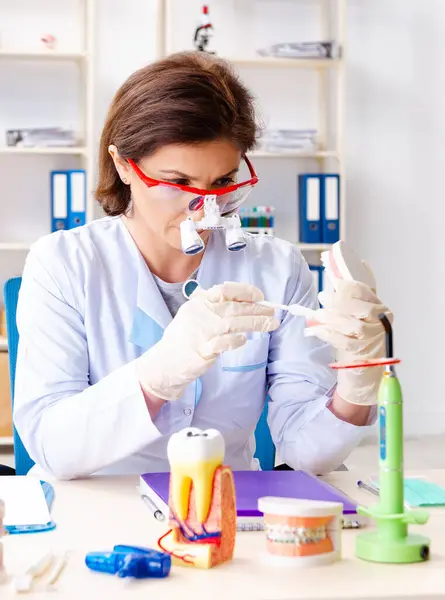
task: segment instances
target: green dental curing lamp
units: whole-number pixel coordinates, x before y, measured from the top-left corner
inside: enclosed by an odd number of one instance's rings
[[[379,563],[414,563],[428,560],[430,555],[430,541],[425,535],[408,533],[408,525],[412,524],[421,525],[427,523],[429,516],[427,512],[420,510],[406,510],[404,503],[403,429],[403,400],[401,387],[396,375],[394,365],[401,362],[393,356],[393,340],[392,327],[386,315],[380,313],[379,318],[386,332],[386,358],[347,364],[337,363],[331,366],[336,369],[384,366],[385,368],[379,390],[378,407],[379,429],[379,502],[370,508],[358,507],[358,512],[371,518],[376,524],[375,530],[362,532],[356,536],[356,556],[361,559]]]

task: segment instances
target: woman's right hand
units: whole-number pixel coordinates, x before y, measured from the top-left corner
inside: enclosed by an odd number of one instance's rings
[[[137,369],[139,381],[145,393],[168,401],[180,399],[186,386],[206,372],[222,352],[233,350],[245,344],[247,332],[269,332],[278,328],[279,322],[274,315],[274,309],[256,304],[264,299],[262,292],[254,286],[236,282],[227,282],[205,291],[198,287],[190,298],[179,310],[175,317],[165,330],[162,339],[137,360]]]

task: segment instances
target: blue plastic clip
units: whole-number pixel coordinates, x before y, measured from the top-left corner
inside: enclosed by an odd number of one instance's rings
[[[125,545],[116,545],[111,552],[91,552],[86,555],[85,562],[88,568],[95,571],[117,575],[122,578],[127,577],[133,577],[138,579],[147,578],[163,578],[169,575],[171,567],[171,558],[169,554],[145,548]]]

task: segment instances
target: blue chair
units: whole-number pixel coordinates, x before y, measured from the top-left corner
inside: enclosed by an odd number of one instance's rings
[[[16,313],[19,293],[21,282],[21,277],[16,277],[7,281],[4,286],[4,296],[6,316],[9,358],[11,393],[12,403],[14,403],[14,389],[16,365],[19,336],[16,323]],[[268,407],[267,402],[265,407],[255,430],[256,448],[255,457],[259,460],[262,470],[273,470],[275,462],[275,449],[267,422],[267,417]],[[14,449],[16,469],[16,475],[22,475],[27,473],[34,463],[29,456],[21,440],[15,427],[13,428],[14,438]]]
[[[16,323],[16,315],[18,298],[21,282],[21,276],[7,280],[4,286],[4,296],[8,344],[11,395],[12,401],[14,405],[14,388],[16,365],[19,336]],[[16,475],[25,475],[34,464],[27,452],[14,425],[13,429],[15,464]]]
[[[256,448],[255,457],[259,460],[262,471],[273,470],[275,465],[275,455],[276,451],[267,422],[268,405],[266,401],[265,407],[257,425],[255,432]]]

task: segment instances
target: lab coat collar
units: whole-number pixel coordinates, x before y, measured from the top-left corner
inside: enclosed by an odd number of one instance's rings
[[[165,329],[172,319],[171,315],[155,281],[141,254],[138,251],[137,288],[136,308],[134,314],[132,328],[130,336],[130,342],[138,346],[145,351],[149,349],[161,339]]]
[[[168,308],[151,273],[124,222],[120,218],[120,226],[124,234],[125,239],[135,259],[137,284],[136,303],[129,340],[133,344],[139,347],[144,351],[149,349],[161,339],[165,328],[171,322],[172,318]]]

